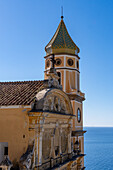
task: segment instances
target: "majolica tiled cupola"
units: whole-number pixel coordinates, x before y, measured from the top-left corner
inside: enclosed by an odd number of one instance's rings
[[[79,53],[80,50],[79,49],[75,43],[74,43],[67,30],[64,22],[62,18],[60,22],[60,23],[54,35],[48,44],[46,45],[45,50],[47,55],[51,54],[52,53],[64,53],[71,54],[75,54]]]

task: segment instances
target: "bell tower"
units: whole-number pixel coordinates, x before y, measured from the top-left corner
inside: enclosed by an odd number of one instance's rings
[[[54,55],[55,63],[55,67],[58,75],[59,77],[59,82],[62,86],[63,87],[63,91],[68,95],[71,101],[73,109],[73,115],[75,115],[75,117],[73,120],[73,129],[72,138],[73,148],[76,142],[77,143],[79,144],[79,149],[84,155],[84,135],[85,131],[83,131],[83,102],[85,99],[85,94],[81,92],[80,87],[80,77],[79,62],[80,58],[78,54],[79,54],[80,50],[74,42],[70,36],[65,25],[63,18],[63,16],[61,16],[61,20],[55,33],[50,41],[46,46],[45,49],[46,53],[45,60],[45,79],[47,79],[47,76],[46,76],[49,71],[51,67],[51,61],[50,63],[53,53]],[[84,164],[84,160],[82,157],[81,162],[82,160],[82,164]]]
[[[75,88],[79,93],[80,89],[80,83],[79,78],[80,74],[79,69],[79,62],[80,56],[79,58],[78,54],[80,51],[76,44],[74,43],[69,34],[66,28],[65,24],[63,20],[63,16],[61,16],[61,20],[59,25],[54,35],[50,41],[45,48],[46,53],[45,60],[45,80],[46,78],[46,74],[49,70],[51,66],[50,65],[50,59],[52,54],[56,55],[55,56],[56,64],[55,62],[55,67],[60,78],[59,81],[62,84],[64,92],[69,93],[75,91]]]

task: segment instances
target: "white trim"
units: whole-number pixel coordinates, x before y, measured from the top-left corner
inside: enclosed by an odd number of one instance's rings
[[[64,54],[62,54],[58,55],[60,54],[55,54],[55,57],[63,57],[61,56],[67,57],[65,56],[78,59],[78,57],[76,56],[70,55],[66,54],[68,55]]]
[[[66,56],[64,56],[64,67],[66,67]]]
[[[72,90],[71,83],[71,79],[70,72],[71,72],[73,71],[69,70],[69,85],[71,90]]]
[[[74,58],[79,60],[77,56],[70,55],[66,54],[68,55],[64,54],[62,54],[58,55],[60,54],[55,54],[54,58],[55,56],[56,58],[63,57],[67,57]],[[47,57],[45,56],[46,57],[45,60],[51,58],[52,54]]]
[[[19,108],[31,108],[31,106],[29,105],[25,106],[21,105],[11,105],[7,106],[0,106],[0,109],[6,109]]]
[[[46,58],[45,59],[45,60],[48,59],[52,57],[52,55],[51,55]]]
[[[71,71],[79,72],[79,73],[81,72],[77,69],[72,67],[62,67],[58,66],[60,67],[55,67],[55,69],[59,69],[60,68],[66,70],[68,69],[66,68],[71,69]],[[49,68],[47,69],[45,69],[45,71],[49,71],[51,69]]]
[[[66,92],[66,70],[64,70],[64,92]]]

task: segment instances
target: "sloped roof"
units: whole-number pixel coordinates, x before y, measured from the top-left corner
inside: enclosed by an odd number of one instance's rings
[[[19,82],[0,82],[0,106],[11,105],[30,105],[30,104],[33,100],[38,91],[39,88],[43,86],[43,81],[21,81]]]
[[[64,22],[62,18],[60,22],[60,23],[54,35],[48,44],[46,45],[45,50],[50,47],[53,49],[62,48],[67,48],[71,49],[76,50],[77,47],[79,52],[79,49],[73,41],[70,36],[67,30]]]

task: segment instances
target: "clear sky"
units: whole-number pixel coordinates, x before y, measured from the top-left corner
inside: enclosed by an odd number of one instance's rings
[[[84,126],[113,126],[113,57],[113,0],[40,0],[0,0],[0,81],[40,80],[44,78],[44,59],[45,53],[44,49],[46,45],[52,37],[55,32],[60,21],[61,10],[61,6],[63,5],[64,11],[64,21],[67,27],[69,33],[74,41],[78,46],[81,50],[79,55],[81,59],[80,58],[81,86],[81,91],[86,93],[86,100],[84,103]]]

